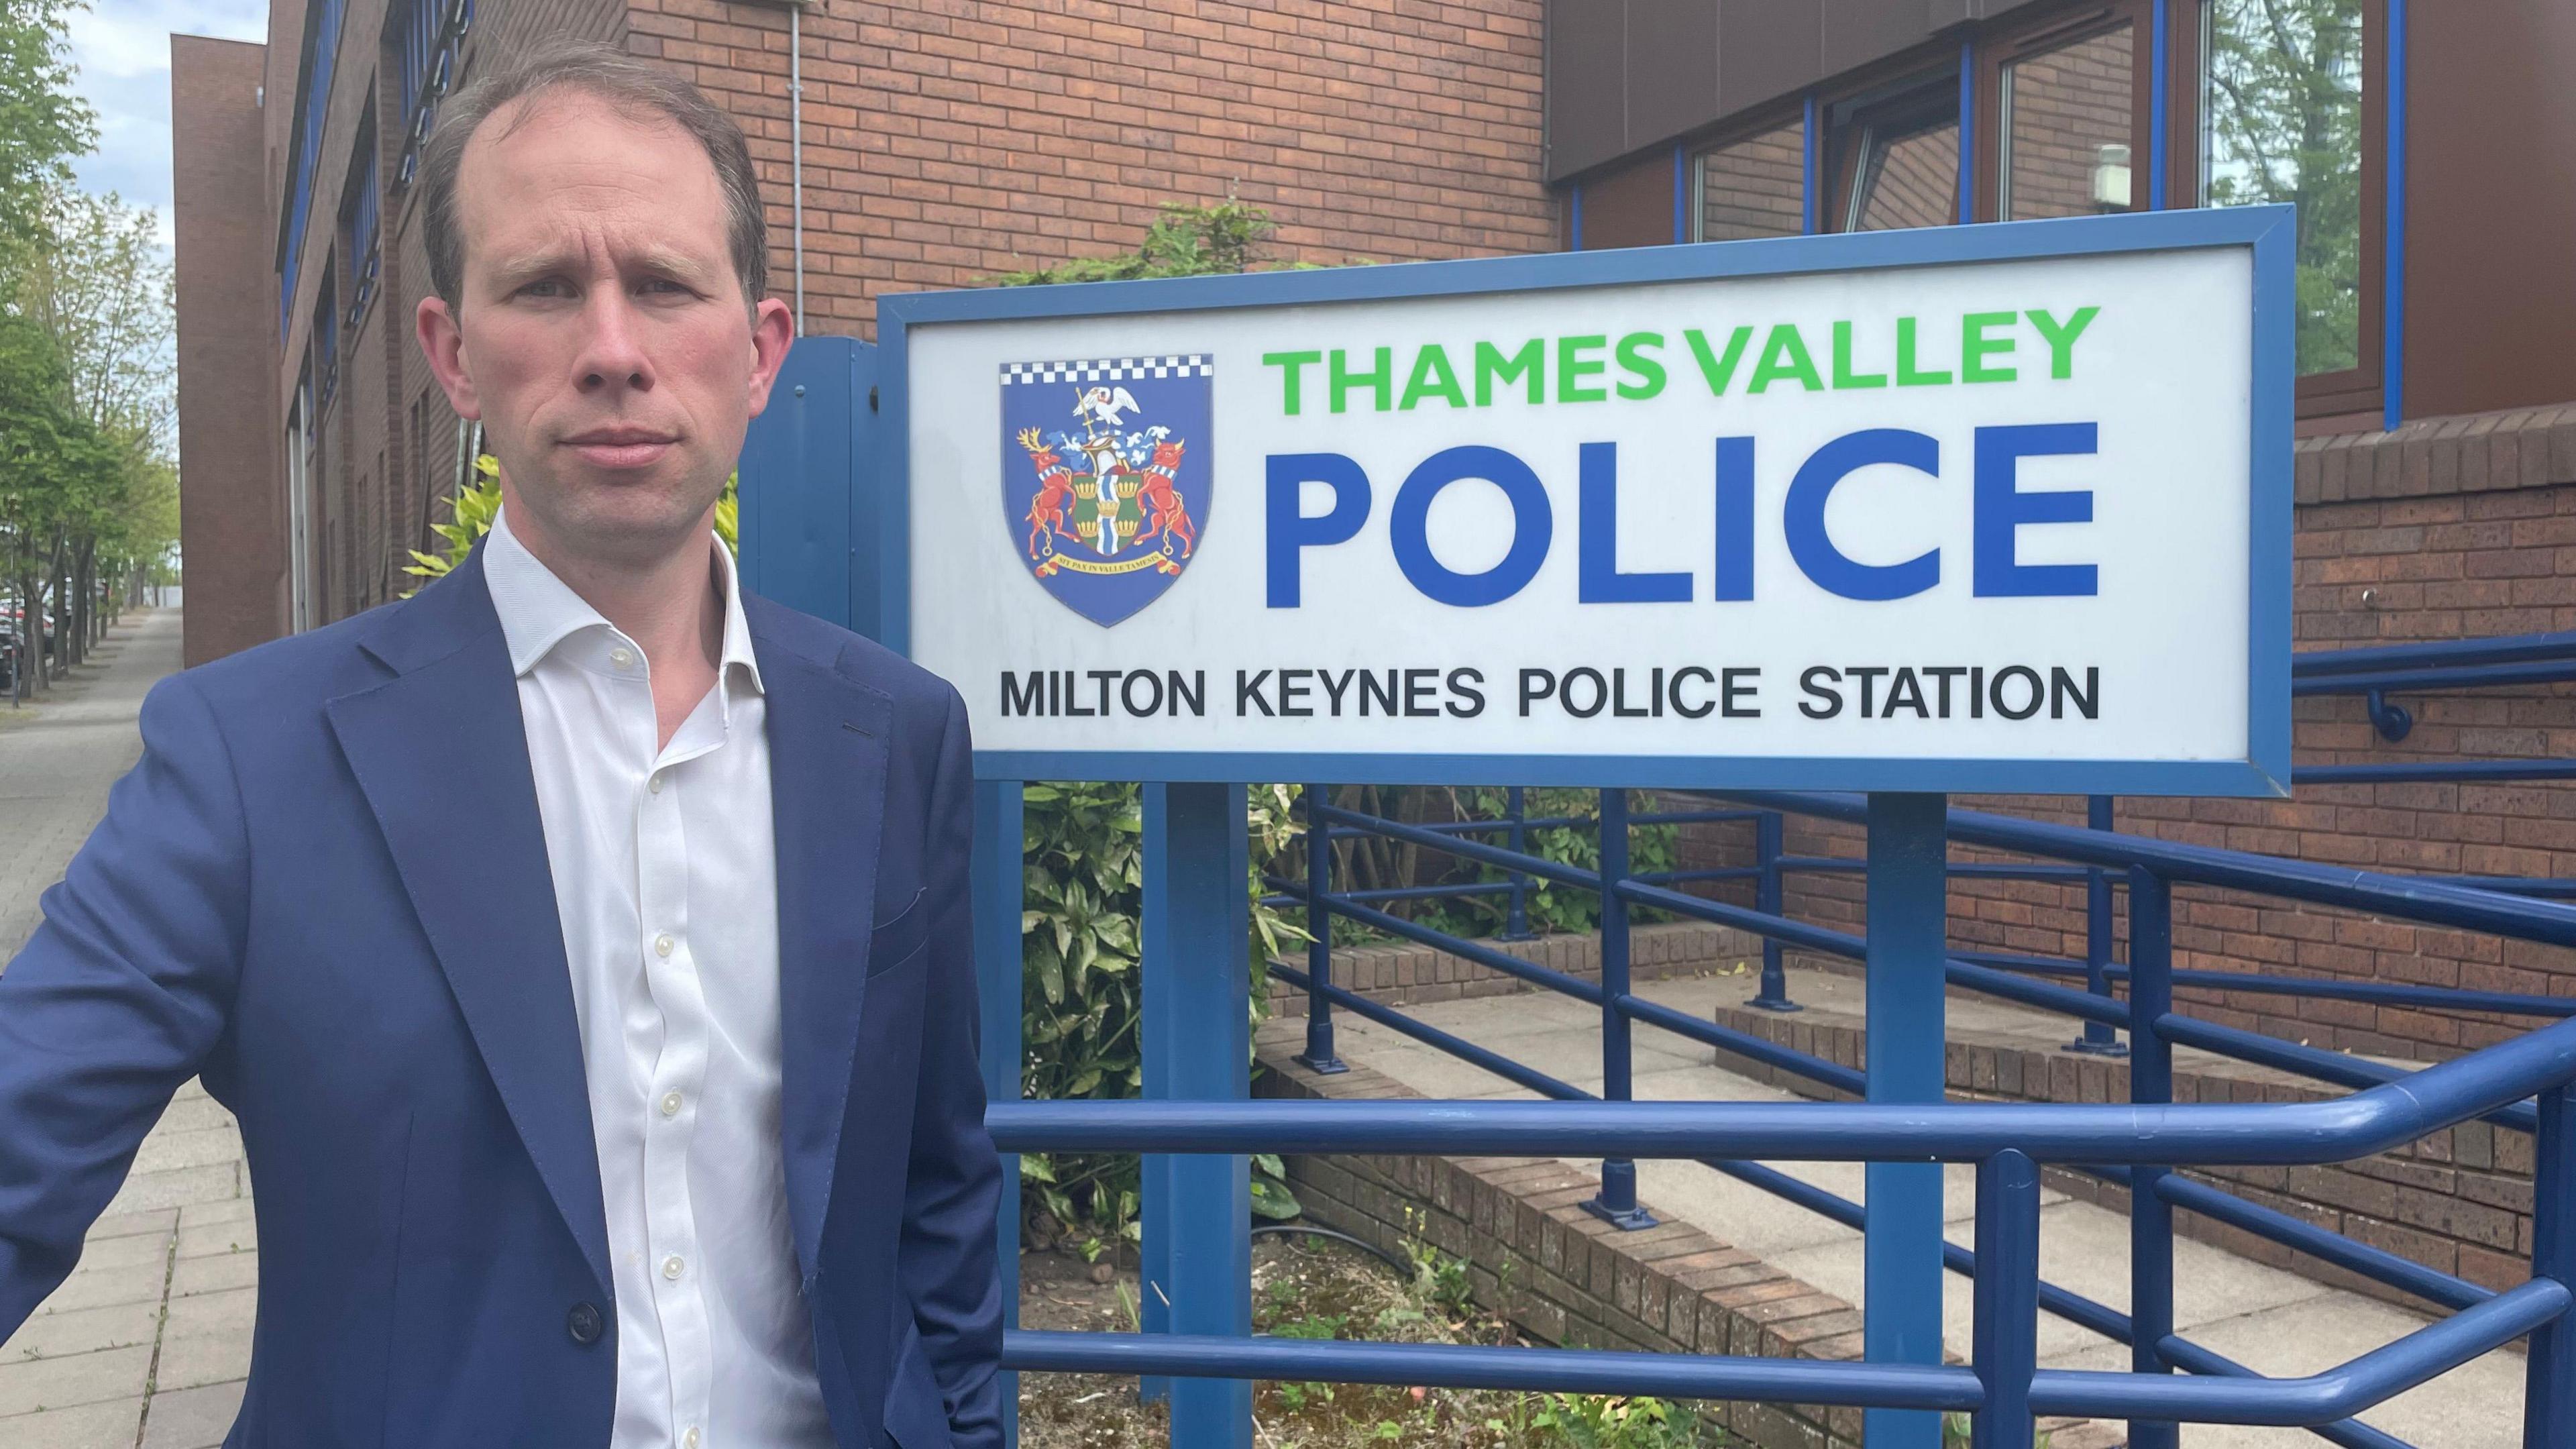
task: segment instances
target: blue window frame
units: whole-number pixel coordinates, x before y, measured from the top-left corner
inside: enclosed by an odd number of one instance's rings
[[[333,81],[346,0],[316,0],[310,42],[305,53],[305,76],[298,90],[289,173],[291,190],[280,247],[280,333],[285,337],[291,317],[299,271],[299,257],[310,216],[314,174]]]

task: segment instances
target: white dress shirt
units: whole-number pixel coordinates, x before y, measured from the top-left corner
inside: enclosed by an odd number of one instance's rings
[[[832,1443],[817,1381],[786,1203],[781,1128],[781,1017],[771,777],[763,689],[728,550],[710,542],[726,608],[718,682],[661,748],[645,653],[540,562],[497,516],[484,550],[484,572],[514,668],[580,1029],[614,1280],[617,1384],[611,1449],[807,1449]]]

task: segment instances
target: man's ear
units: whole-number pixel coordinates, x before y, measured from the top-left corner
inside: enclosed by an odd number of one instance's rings
[[[463,361],[461,330],[446,301],[434,295],[423,298],[416,312],[416,333],[420,347],[437,380],[459,418],[481,420],[479,397]]]
[[[749,381],[749,416],[758,417],[765,409],[771,389],[793,340],[794,327],[792,315],[785,303],[775,298],[765,298],[755,307],[752,319],[753,358]]]

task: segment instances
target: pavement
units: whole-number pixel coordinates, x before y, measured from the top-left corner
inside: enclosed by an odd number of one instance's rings
[[[2175,1319],[2180,1335],[2273,1377],[2303,1375],[2335,1366],[2425,1325],[2417,1315],[2186,1239],[2175,1242]],[[1861,1234],[1696,1163],[1641,1160],[1637,1163],[1639,1200],[1667,1219],[1681,1219],[1857,1307],[1865,1302]],[[2495,1351],[2361,1415],[2362,1421],[2423,1449],[2521,1449],[2524,1358],[2517,1346]],[[1408,1015],[1593,1092],[1601,1085],[1598,1009],[1553,993],[1532,992],[1408,1006]],[[2128,1306],[2128,1223],[2125,1215],[2044,1190],[2040,1242],[2042,1278],[2125,1312]],[[1337,1053],[1431,1097],[1504,1099],[1533,1095],[1444,1053],[1347,1012],[1335,1016]],[[1804,1100],[1714,1066],[1710,1048],[1638,1023],[1633,1036],[1633,1096],[1640,1100]],[[2039,1323],[2040,1362],[2046,1367],[2126,1371],[2128,1349],[2045,1313]],[[1637,994],[1706,1020],[1718,1004],[1739,1005],[1749,992],[1746,978],[1706,977],[1641,981]],[[2052,1049],[2069,1034],[2064,1018],[1953,999],[1949,1026],[2042,1037]],[[2186,1424],[2180,1437],[2185,1449],[2286,1449],[2323,1443],[2305,1430]],[[1974,1247],[1974,1169],[1946,1168],[1945,1235],[1953,1243]],[[1972,1285],[1957,1274],[1945,1274],[1944,1348],[1963,1361],[1971,1351]],[[1864,1169],[1857,1163],[1772,1163],[1778,1170],[1857,1202],[1865,1199]],[[1858,982],[1819,973],[1792,985],[1793,999],[1823,1002],[1839,989],[1857,997]]]
[[[256,1307],[256,1254],[248,1174],[237,1126],[193,1081],[183,1088],[142,1146],[123,1188],[93,1229],[76,1271],[0,1349],[0,1445],[10,1449],[215,1449],[229,1430],[242,1398]],[[80,671],[15,718],[0,704],[0,963],[16,952],[41,919],[39,900],[103,814],[108,789],[140,756],[136,714],[150,684],[180,667],[180,611],[168,608],[130,614]]]

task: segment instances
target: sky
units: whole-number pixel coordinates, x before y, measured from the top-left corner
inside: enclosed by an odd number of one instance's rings
[[[78,70],[76,89],[98,114],[99,150],[75,163],[77,179],[87,191],[117,191],[128,203],[155,208],[165,249],[170,243],[171,159],[169,36],[173,31],[255,41],[265,38],[268,0],[90,0],[90,9],[72,13],[68,27],[72,58]]]

